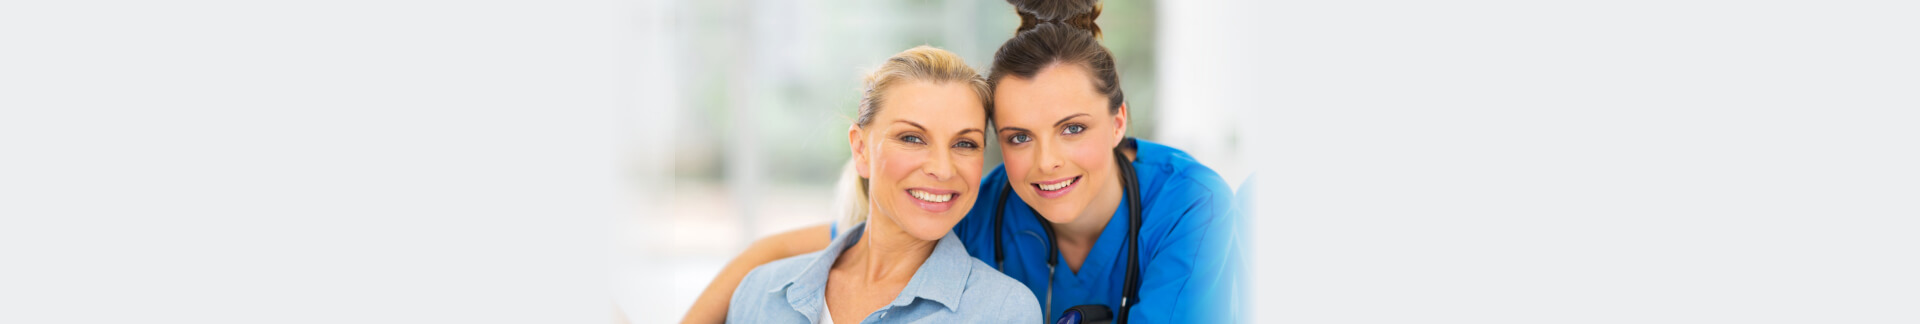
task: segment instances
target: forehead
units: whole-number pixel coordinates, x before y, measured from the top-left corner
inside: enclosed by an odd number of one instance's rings
[[[1024,125],[1034,123],[1053,123],[1060,117],[1078,113],[1105,112],[1106,100],[1094,90],[1090,73],[1084,67],[1074,64],[1062,64],[1056,63],[1042,69],[1031,79],[1009,77],[1001,79],[994,95],[996,104],[995,121],[1003,125]]]
[[[932,82],[913,80],[895,86],[888,90],[881,102],[882,109],[875,115],[876,120],[891,123],[892,120],[903,120],[915,122],[929,128],[958,130],[968,128],[983,128],[986,120],[984,104],[968,84],[960,82]]]

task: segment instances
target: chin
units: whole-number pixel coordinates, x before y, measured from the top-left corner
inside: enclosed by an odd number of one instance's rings
[[[1036,210],[1042,212],[1042,217],[1051,222],[1058,224],[1070,223],[1077,219],[1080,216],[1081,210],[1070,210],[1067,208],[1063,208],[1037,209]]]
[[[1037,201],[1045,204],[1044,205],[1034,206],[1034,210],[1040,213],[1042,217],[1050,222],[1059,224],[1070,223],[1078,218],[1083,208],[1074,208],[1074,206],[1085,206],[1088,202],[1078,197],[1070,196],[1051,199],[1046,199],[1042,198],[1035,200],[1027,200],[1030,204]]]
[[[903,226],[905,232],[918,239],[928,241],[937,241],[943,238],[952,229],[953,223],[949,223],[944,226],[937,224],[918,224]]]

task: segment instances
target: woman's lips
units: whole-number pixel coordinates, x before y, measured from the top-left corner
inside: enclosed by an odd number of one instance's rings
[[[955,204],[954,199],[959,197],[958,191],[950,190],[927,188],[909,188],[903,192],[917,205],[921,208],[930,212],[939,213],[944,212],[952,208]]]
[[[1077,187],[1080,181],[1080,176],[1073,177],[1049,181],[1030,183],[1037,194],[1044,198],[1051,199],[1060,197],[1065,195]]]

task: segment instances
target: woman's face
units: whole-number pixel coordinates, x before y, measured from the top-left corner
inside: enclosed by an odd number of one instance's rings
[[[1009,181],[1017,194],[1045,218],[1053,223],[1070,223],[1086,211],[1099,191],[1117,183],[1113,150],[1125,136],[1125,113],[1108,113],[1108,99],[1095,91],[1088,70],[1077,64],[1056,64],[1042,69],[1031,79],[1011,77],[1001,79],[994,93],[996,107],[994,119]]]
[[[879,221],[883,218],[920,240],[939,240],[966,214],[976,200],[977,187],[982,175],[986,118],[982,101],[965,82],[938,83],[911,81],[891,88],[880,104],[881,109],[866,127],[852,127],[849,135],[857,170],[862,177],[869,179],[869,197],[874,207],[872,220]]]

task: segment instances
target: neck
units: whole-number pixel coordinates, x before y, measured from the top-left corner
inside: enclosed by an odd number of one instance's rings
[[[849,274],[857,274],[860,278],[850,278],[862,283],[871,283],[908,282],[917,270],[930,256],[938,242],[918,239],[900,229],[889,216],[883,215],[875,208],[870,208],[870,217],[862,235],[835,263],[832,268],[851,270]]]
[[[1116,160],[1109,168],[1112,181],[1102,186],[1087,208],[1071,223],[1055,224],[1055,230],[1059,240],[1066,240],[1090,246],[1099,236],[1119,208],[1124,194],[1121,171]]]

